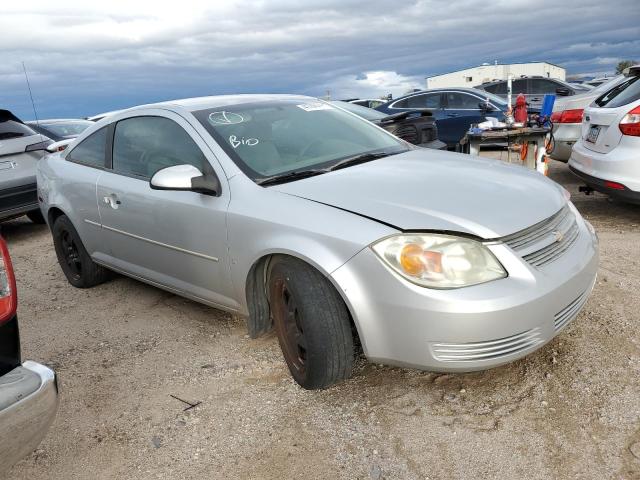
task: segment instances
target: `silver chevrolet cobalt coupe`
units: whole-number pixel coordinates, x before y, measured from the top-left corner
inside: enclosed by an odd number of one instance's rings
[[[37,178],[40,207],[50,227],[61,268],[71,284],[82,289],[102,283],[114,270],[188,298],[247,317],[249,334],[254,338],[274,328],[292,377],[305,389],[323,388],[350,376],[358,343],[370,361],[447,372],[487,369],[522,357],[548,342],[578,314],[594,285],[598,261],[597,240],[593,228],[580,216],[563,188],[538,173],[497,161],[414,147],[361,118],[325,102],[303,96],[245,95],[188,99],[138,107],[109,116],[84,132],[70,147],[39,162]]]

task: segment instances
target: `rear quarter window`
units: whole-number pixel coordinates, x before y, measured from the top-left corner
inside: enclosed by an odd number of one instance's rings
[[[107,127],[103,127],[86,138],[68,153],[65,158],[69,161],[94,167],[105,168],[105,161],[107,134]]]
[[[605,94],[594,101],[595,106],[606,108],[617,108],[631,103],[640,100],[640,76],[634,76],[623,82],[619,85],[610,90]]]

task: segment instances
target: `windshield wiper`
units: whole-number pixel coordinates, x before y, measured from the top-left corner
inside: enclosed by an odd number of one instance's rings
[[[387,152],[371,152],[357,155],[343,159],[330,167],[327,168],[327,171],[332,171],[362,163],[368,162],[374,160],[401,153],[405,150],[401,151],[391,153]]]
[[[310,177],[321,174],[325,173],[329,170],[323,169],[309,169],[307,170],[302,170],[294,171],[283,174],[264,178],[256,181],[257,184],[262,186],[278,184],[279,183],[285,183],[291,181]]]

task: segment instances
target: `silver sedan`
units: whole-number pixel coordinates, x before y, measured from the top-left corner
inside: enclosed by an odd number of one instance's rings
[[[138,107],[109,116],[84,132],[67,150],[49,156],[38,164],[38,193],[44,215],[50,227],[61,268],[72,285],[85,289],[107,280],[113,270],[194,300],[247,317],[249,335],[256,337],[274,328],[292,377],[304,388],[323,388],[350,376],[359,344],[370,361],[440,371],[469,371],[493,367],[520,358],[548,342],[578,315],[594,284],[598,261],[597,239],[593,229],[578,213],[563,188],[535,172],[496,161],[415,147],[341,108],[304,96],[243,95],[188,99]]]

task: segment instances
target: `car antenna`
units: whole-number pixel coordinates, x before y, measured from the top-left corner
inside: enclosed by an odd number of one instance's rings
[[[31,88],[26,68],[24,61],[22,61],[23,70],[24,72],[27,85],[33,110],[36,123],[37,127],[38,125],[38,130],[40,129],[39,121],[36,109],[35,103],[33,97]],[[38,132],[40,136],[41,141],[44,141],[44,137],[40,131],[38,131]]]

